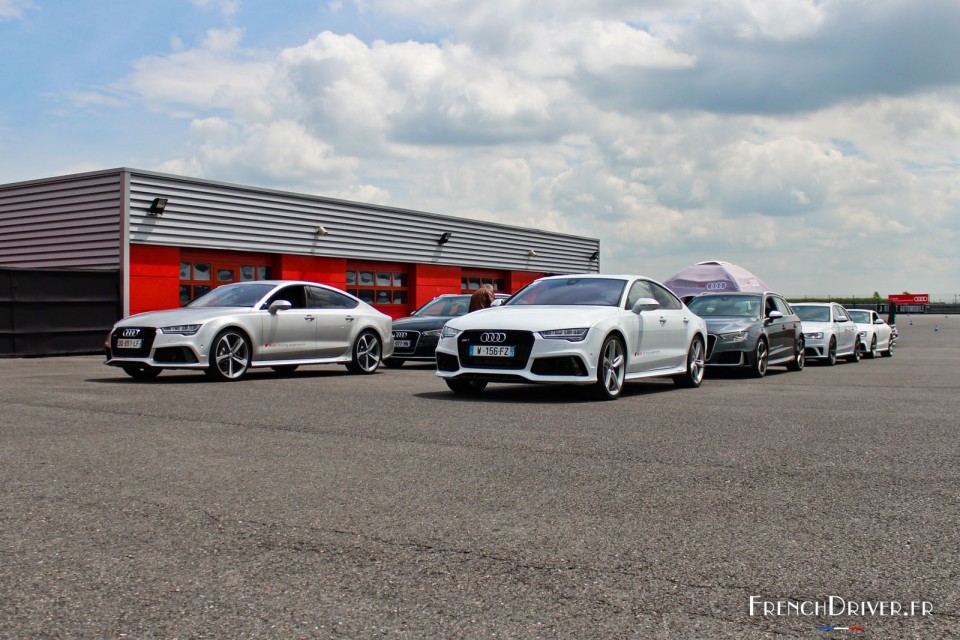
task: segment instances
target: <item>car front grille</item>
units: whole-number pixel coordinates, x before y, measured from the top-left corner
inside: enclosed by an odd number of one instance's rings
[[[419,331],[403,330],[396,330],[392,332],[395,345],[394,350],[394,355],[413,355],[417,348],[419,340],[421,335]],[[410,340],[410,347],[396,347],[396,340]]]
[[[114,330],[111,335],[110,341],[110,345],[113,357],[129,357],[144,358],[150,355],[151,349],[156,336],[156,328],[121,327]],[[141,342],[139,348],[118,348],[118,341],[124,339],[139,339]]]
[[[531,332],[525,331],[472,330],[461,333],[457,338],[458,352],[460,361],[464,367],[488,369],[524,369],[531,353],[534,341],[534,337]],[[470,356],[470,348],[475,345],[494,346],[515,346],[514,357]]]

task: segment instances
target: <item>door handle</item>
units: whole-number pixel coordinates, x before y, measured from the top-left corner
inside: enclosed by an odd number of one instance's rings
[[[303,318],[307,321],[310,322],[311,322],[315,320],[316,319],[315,316],[311,315],[308,315]]]
[[[348,322],[352,322],[354,319],[354,317],[349,315],[344,319]]]
[[[686,325],[690,324],[689,323],[689,319],[685,317],[683,319],[683,323]]]
[[[661,325],[665,324],[667,320],[666,319],[665,317],[661,317],[660,316],[659,321]]]

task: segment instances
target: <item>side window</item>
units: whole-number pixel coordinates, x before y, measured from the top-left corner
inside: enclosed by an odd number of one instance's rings
[[[660,304],[662,309],[680,309],[682,305],[679,300],[671,293],[664,288],[652,282],[648,283],[653,293],[654,297]]]
[[[633,307],[640,298],[653,298],[655,297],[647,281],[639,280],[632,285],[628,295],[625,307],[628,310],[632,309]]]
[[[285,300],[289,301],[294,309],[303,309],[307,308],[303,285],[291,285],[280,290],[271,297],[267,304],[268,305],[277,300]]]
[[[835,321],[843,321],[848,319],[844,311],[841,307],[835,305],[833,308],[834,312],[834,317]]]
[[[356,300],[338,292],[320,287],[307,287],[307,296],[309,303],[309,307],[315,309],[348,309],[355,308],[358,304]]]
[[[777,310],[784,314],[784,316],[793,315],[793,311],[786,302],[786,301],[779,297],[773,296],[771,298]]]

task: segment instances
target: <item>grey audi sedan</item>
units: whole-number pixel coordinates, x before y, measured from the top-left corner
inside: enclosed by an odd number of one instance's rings
[[[342,364],[352,373],[367,374],[375,372],[384,358],[393,354],[392,318],[339,289],[317,283],[296,281],[255,281],[220,286],[182,308],[138,314],[117,322],[105,341],[107,365],[118,367],[135,379],[152,379],[164,369],[202,370],[213,380],[230,381],[239,380],[253,367],[268,367],[280,372],[291,372],[301,365]]]

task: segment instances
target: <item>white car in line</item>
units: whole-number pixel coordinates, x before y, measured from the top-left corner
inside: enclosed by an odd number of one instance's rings
[[[859,330],[843,306],[837,303],[789,303],[800,319],[804,336],[806,360],[818,360],[829,366],[834,365],[840,356],[851,362],[859,362],[861,353]]]
[[[678,386],[699,387],[703,377],[707,331],[705,321],[689,310],[677,297],[658,282],[641,276],[584,274],[544,277],[529,284],[502,305],[456,317],[445,324],[436,350],[437,372],[456,393],[479,393],[491,382],[553,383],[591,385],[597,398],[612,400],[620,395],[625,381],[660,376],[671,377]]]
[[[896,339],[892,327],[874,310],[848,309],[848,314],[857,325],[859,333],[862,353],[868,358],[876,358],[878,354],[888,357],[892,357]]]

